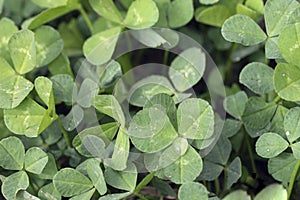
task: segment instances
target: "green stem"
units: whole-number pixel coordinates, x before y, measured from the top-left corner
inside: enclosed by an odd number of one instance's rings
[[[214,182],[216,194],[219,195],[221,190],[220,189],[220,183],[218,177],[217,180],[216,178]]]
[[[91,33],[93,33],[93,27],[91,22],[87,14],[82,6],[80,5],[78,9],[79,13],[80,12],[84,19]]]
[[[280,96],[277,96],[273,101],[275,103],[279,103],[277,102],[281,100]]]
[[[68,133],[66,131],[60,118],[59,116],[58,119],[57,118],[59,124],[61,128],[61,130],[65,139],[66,143],[68,147],[71,147],[71,145]]]
[[[256,168],[254,159],[252,150],[251,145],[249,140],[249,136],[246,132],[245,140],[246,138],[246,143],[250,159],[251,166],[253,170],[254,173],[257,174],[257,170]]]
[[[140,194],[135,194],[135,197],[136,195],[139,199],[144,200],[149,200],[147,198]]]
[[[144,187],[150,183],[154,176],[154,172],[152,172],[146,176],[137,186],[133,193],[135,195],[137,195]]]
[[[230,50],[227,60],[225,68],[225,75],[226,79],[228,76],[228,81],[230,81],[232,77],[232,63],[231,56],[234,51],[238,48],[238,43],[234,43]]]
[[[293,171],[289,182],[288,193],[288,199],[290,199],[290,198],[294,184],[298,171],[300,167],[300,160],[298,160],[297,164],[295,166]]]
[[[168,60],[169,52],[168,50],[165,50],[163,60],[163,64],[166,65],[168,64]]]

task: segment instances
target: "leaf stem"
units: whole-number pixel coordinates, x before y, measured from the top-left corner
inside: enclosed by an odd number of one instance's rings
[[[229,53],[225,67],[225,77],[228,77],[229,80],[227,81],[230,81],[232,77],[232,61],[231,56],[232,54],[238,47],[239,46],[238,43],[234,43],[231,48]]]
[[[136,195],[147,185],[150,183],[154,176],[154,172],[152,172],[145,177],[144,178],[137,186],[134,191],[133,194]]]
[[[139,199],[144,200],[149,200],[142,195],[140,194],[135,194],[135,197],[136,195]]]
[[[280,96],[277,96],[273,101],[275,103],[279,103],[277,102],[281,100]]]
[[[253,170],[254,173],[257,174],[257,170],[256,168],[254,159],[252,150],[251,145],[249,140],[249,136],[246,132],[246,134],[245,138],[248,151],[250,159],[251,166]]]
[[[290,198],[294,184],[298,171],[300,167],[300,161],[299,159],[295,166],[293,171],[289,182],[288,193],[288,199],[290,199]]]
[[[59,116],[58,119],[57,118],[60,128],[61,126],[61,130],[65,139],[67,146],[67,147],[71,147],[71,145],[68,133],[66,131],[60,118]]]
[[[92,35],[93,31],[93,27],[91,22],[87,14],[81,4],[78,8],[79,13],[80,12],[84,19]]]
[[[164,51],[163,64],[166,65],[168,64],[168,61],[169,51],[167,50]]]
[[[220,183],[218,178],[214,180],[215,190],[217,195],[221,194],[220,193]]]

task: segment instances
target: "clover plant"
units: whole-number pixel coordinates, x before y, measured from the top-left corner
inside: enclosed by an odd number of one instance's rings
[[[300,3],[296,0],[87,0],[0,0],[0,182],[1,190],[0,199],[15,200],[70,200],[166,199],[225,200],[252,199],[297,200],[300,194]]]

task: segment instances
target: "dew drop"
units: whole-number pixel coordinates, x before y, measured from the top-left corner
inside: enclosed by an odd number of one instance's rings
[[[281,75],[284,77],[287,75],[284,73]]]
[[[271,151],[269,150],[271,149],[267,149],[267,152]]]
[[[289,136],[290,134],[290,132],[288,131],[286,131],[286,135]]]

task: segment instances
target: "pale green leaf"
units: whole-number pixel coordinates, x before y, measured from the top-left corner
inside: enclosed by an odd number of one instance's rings
[[[174,163],[163,169],[163,172],[166,177],[173,182],[177,184],[180,184],[193,181],[194,180],[200,175],[203,166],[201,157],[200,156],[192,147],[189,147],[186,153],[182,156],[176,161]]]
[[[248,16],[254,20],[256,20],[260,18],[261,16],[262,15],[249,7],[241,3],[240,3],[238,4],[237,5],[237,14],[240,14]]]
[[[53,183],[48,183],[50,184],[45,185],[41,188],[40,189],[38,192],[38,197],[42,198],[40,199],[55,200],[61,200],[61,196],[56,190],[54,187]]]
[[[12,136],[1,140],[0,145],[0,158],[1,156],[0,162],[0,166],[5,169],[10,170],[21,170],[23,167],[24,160],[25,154],[25,150],[23,144],[20,139],[17,138]]]
[[[108,123],[102,125],[89,128],[88,128],[84,130],[74,137],[72,144],[80,154],[86,157],[93,157],[93,153],[95,153],[92,147],[90,150],[89,147],[84,145],[83,140],[89,141],[89,139],[93,139],[93,137],[88,137],[90,136],[96,136],[100,138],[105,144],[107,147],[110,143],[115,134],[118,129],[118,127],[117,123]],[[96,143],[101,144],[100,140],[96,142]],[[93,152],[89,152],[89,150],[91,151]],[[98,152],[98,151],[99,150],[95,151]]]
[[[274,70],[270,67],[269,66],[262,63],[256,62],[252,62],[244,67],[239,76],[239,81],[248,88],[255,93],[258,94],[262,95],[270,92],[274,90],[273,85],[273,78]]]
[[[32,147],[26,151],[25,158],[25,164],[24,164],[26,172],[27,171],[36,174],[41,174],[46,165],[48,161],[48,155],[41,149],[37,147]]]
[[[226,165],[226,164],[228,161],[230,154],[232,150],[232,146],[230,140],[227,138],[221,135],[218,141],[214,147],[206,157],[207,160],[214,163],[222,165]]]
[[[1,74],[5,74],[5,76],[1,76],[0,79],[1,82],[4,81],[9,78],[13,77],[15,74],[15,72],[9,63],[4,58],[0,57],[0,61],[1,65],[0,72]]]
[[[8,43],[9,50],[14,66],[15,69],[18,73],[23,74],[27,73],[34,69],[36,66],[36,52],[34,34],[32,31],[28,30],[23,30],[13,34]]]
[[[187,139],[178,137],[178,138],[175,139],[171,145],[164,150],[160,156],[159,161],[159,168],[163,168],[173,163],[179,158],[184,155],[189,147],[189,145]]]
[[[203,165],[203,169],[199,177],[199,181],[200,180],[212,181],[218,178],[224,169],[224,167],[223,166],[207,160],[204,160]]]
[[[53,89],[54,95],[56,100],[63,101],[67,103],[72,103],[72,96],[73,92],[74,84],[73,78],[69,75],[65,74],[59,74],[54,76],[53,77],[52,75],[51,80],[53,84]]]
[[[250,8],[262,14],[263,14],[264,10],[264,4],[263,0],[246,0],[245,5]]]
[[[111,117],[121,124],[123,127],[125,124],[125,117],[122,109],[119,103],[116,98],[112,95],[96,95],[94,99],[92,104],[97,110]]]
[[[275,69],[274,76],[274,84],[275,90],[282,99],[289,101],[299,101],[300,99],[300,67],[295,65],[283,63],[278,63]]]
[[[266,29],[269,37],[271,37],[279,35],[284,28],[285,30],[285,26],[288,24],[289,18],[293,12],[298,6],[299,8],[299,4],[300,3],[295,0],[268,0],[266,3],[264,11],[265,22],[266,24]]]
[[[46,10],[40,13],[33,18],[32,19],[29,23],[28,26],[29,29],[34,29],[55,19],[68,13],[76,9],[78,9],[79,4],[77,3],[69,3],[68,5],[62,6],[57,7],[53,8],[46,9]],[[68,1],[71,2],[75,2],[73,1]]]
[[[33,84],[29,81],[21,76],[17,75],[15,75],[15,72],[11,67],[6,60],[0,57],[0,63],[2,64],[0,69],[0,73],[5,75],[0,78],[0,96],[1,100],[0,104],[0,108],[8,109],[17,107],[26,97],[30,92],[33,88]]]
[[[98,94],[99,88],[97,83],[92,80],[88,78],[86,78],[81,84],[80,88],[75,99],[78,104],[84,108],[89,108],[92,104],[91,100]]]
[[[89,0],[90,3],[93,9],[101,16],[108,20],[110,20],[117,23],[121,23],[122,21],[122,16],[112,0]]]
[[[163,46],[165,48],[169,49],[177,45],[179,41],[179,35],[174,31],[170,29],[160,29],[154,28],[156,29],[149,29],[135,30],[130,32],[133,37],[141,43],[149,47],[153,47],[154,48],[159,46]]]
[[[15,198],[15,200],[40,200],[40,198],[39,198],[35,196],[34,196],[28,192],[22,190],[18,192],[17,193],[17,194]]]
[[[55,111],[55,105],[52,86],[53,85],[51,80],[45,77],[41,76],[40,76],[36,78],[34,84],[35,85],[35,89],[41,99],[46,105],[48,108],[52,110],[53,108]]]
[[[57,168],[56,161],[53,155],[49,153],[47,154],[48,158],[48,161],[41,173],[37,176],[42,179],[52,180],[52,179],[57,172],[58,171]]]
[[[263,31],[255,21],[249,17],[245,15],[242,15],[238,14],[231,17],[226,20],[222,27],[222,34],[225,39],[231,42],[235,42],[247,46],[255,45],[260,43],[266,40],[267,38],[266,34]]]
[[[185,25],[192,20],[194,11],[193,2],[193,0],[174,0],[168,6],[167,14],[168,18],[169,26],[172,28],[177,28],[181,27]]]
[[[0,21],[0,25],[1,29],[0,34],[0,56],[6,59],[6,60],[10,60],[11,58],[9,54],[8,44],[9,40],[13,34],[17,32],[18,31],[18,27],[15,25],[13,21],[7,18],[3,17]]]
[[[279,37],[271,37],[273,38],[268,38],[265,45],[265,50],[266,58],[271,59],[282,59],[282,57],[278,47],[278,41]]]
[[[161,108],[164,110],[172,124],[175,129],[177,130],[177,109],[175,103],[172,98],[172,97],[166,94],[161,93],[154,96],[148,101],[146,103],[144,107],[144,108],[148,108],[158,106],[162,106]]]
[[[115,27],[113,28],[112,28],[96,34],[92,36],[86,40],[83,46],[83,52],[88,61],[95,65],[100,65],[105,63],[109,61],[111,58],[113,54],[116,44],[118,40],[118,36],[121,31],[121,27]]]
[[[257,130],[255,135],[251,134],[250,136],[252,137],[256,137],[262,134],[258,131],[265,128],[269,125],[276,110],[276,104],[272,102],[268,103],[262,98],[260,97],[250,97],[247,103],[245,109],[243,117],[242,115],[242,120],[247,128]]]
[[[97,72],[101,70],[99,84],[101,88],[107,88],[113,85],[116,80],[122,76],[122,69],[120,64],[116,61],[112,60],[107,65],[97,68]]]
[[[211,106],[205,100],[193,98],[192,98],[185,100],[179,105],[177,113],[178,129],[178,133],[183,137],[185,137],[191,139],[206,139],[212,136],[212,135],[214,131],[214,114]]]
[[[46,185],[45,185],[41,188],[40,189],[38,192],[38,196],[42,199],[53,200],[61,200],[61,195],[58,193],[54,187],[53,183],[51,183]]]
[[[282,185],[278,184],[273,184],[266,187],[262,190],[255,196],[254,200],[264,200],[268,199],[277,200],[281,200],[288,199],[288,196],[287,191]]]
[[[288,111],[289,110],[285,107],[281,105],[278,105],[275,113],[272,119],[271,124],[269,131],[269,132],[273,132],[277,133],[285,138],[285,136],[287,136],[286,132],[284,128],[284,120],[285,116]]]
[[[59,74],[66,74],[72,76],[73,76],[73,73],[70,67],[70,63],[69,59],[66,54],[62,53],[57,57],[57,58],[50,63],[49,62],[48,69],[53,76]]]
[[[55,59],[62,52],[64,43],[60,36],[59,32],[57,31],[53,28],[49,26],[43,26],[35,30],[35,37],[36,57],[36,61],[37,67],[45,66]]]
[[[29,179],[27,174],[23,171],[19,171],[7,177],[4,181],[1,188],[2,193],[6,200],[15,200],[16,195],[18,191],[22,190],[26,190],[29,185]]]
[[[286,61],[291,64],[298,65],[299,65],[300,61],[300,23],[296,23],[288,26],[283,30],[281,32],[278,41],[278,46],[281,54]]]
[[[195,20],[204,24],[210,25],[212,26],[221,27],[227,18],[228,18],[232,15],[229,9],[226,7],[222,5],[213,5],[213,6],[206,8],[203,9],[202,7],[198,8],[200,10],[196,10],[195,15]]]
[[[121,200],[127,197],[131,194],[131,192],[127,192],[125,193],[120,193],[110,194],[100,197],[99,200]]]
[[[100,162],[96,160],[90,160],[90,161],[87,165],[87,172],[90,179],[91,179],[94,186],[100,194],[100,195],[104,195],[107,191],[107,187],[106,184],[102,170],[100,166]]]
[[[178,196],[179,200],[187,200],[185,199],[193,200],[200,200],[198,199],[204,200],[208,200],[208,193],[209,193],[204,185],[201,184],[196,182],[188,182],[181,185],[178,192]]]
[[[152,0],[137,0],[133,2],[132,3],[127,12],[126,18],[125,18],[124,22],[123,22],[125,26],[131,29],[141,29],[148,28],[152,26],[158,21],[159,15],[159,11],[154,1]]]
[[[236,183],[241,176],[242,174],[242,166],[241,161],[239,157],[237,157],[225,168],[226,174],[226,188],[229,189],[230,189],[233,184]]]
[[[241,128],[242,126],[242,122],[237,120],[234,120],[229,118],[227,119],[226,119],[223,127],[222,134],[223,135],[228,138],[232,137],[232,136],[236,135]]]
[[[247,193],[246,191],[241,190],[238,190],[234,191],[230,193],[223,198],[223,200],[251,200],[251,198]]]
[[[278,156],[270,159],[269,158],[268,165],[268,171],[272,176],[275,180],[285,183],[288,183],[290,180],[291,176],[296,164],[297,164],[297,161],[293,155],[294,154],[288,153],[283,153]]]
[[[140,80],[133,85],[130,90],[129,93],[128,97],[130,104],[141,107],[143,107],[147,101],[149,101],[153,96],[157,94],[164,93],[170,95],[174,94],[175,92],[173,87],[167,78],[163,76],[156,75],[152,75]]]
[[[45,8],[49,8],[62,6],[67,4],[68,0],[30,0],[34,3],[41,7]]]
[[[74,130],[80,123],[84,117],[84,112],[82,108],[78,105],[77,104],[73,106],[71,110],[68,114],[68,115],[63,118],[61,120],[65,129],[65,130],[70,131]]]
[[[99,137],[92,135],[87,135],[83,138],[82,143],[82,144],[88,152],[89,153],[94,157],[97,158],[104,158],[105,156],[105,147],[106,145],[103,140]]]
[[[261,136],[260,136],[255,145],[257,154],[262,157],[267,158],[271,158],[275,157],[281,153],[288,148],[289,144],[288,142],[279,135],[276,133],[265,133]]]
[[[69,197],[81,194],[91,189],[92,189],[93,186],[91,182],[88,178],[78,171],[74,169],[70,168],[64,168],[59,171],[53,178],[53,183],[55,188],[61,195],[65,197]]]
[[[199,0],[200,3],[206,5],[214,4],[220,1],[218,0]]]
[[[87,199],[87,200],[92,198],[93,194],[95,193],[95,189],[92,189],[88,191],[79,195],[75,196],[69,199],[72,200],[83,200]]]
[[[241,91],[229,96],[225,98],[224,105],[225,110],[232,116],[238,119],[241,119],[244,113],[246,103],[248,100],[247,94],[245,92]]]
[[[136,148],[143,152],[151,153],[159,151],[171,144],[173,140],[177,137],[177,133],[166,114],[165,111],[161,110],[159,105],[154,107],[146,108],[138,112],[132,119],[130,123],[128,131],[132,142]]]
[[[286,114],[284,118],[284,128],[286,132],[285,133],[290,143],[291,143],[295,141],[299,138],[300,138],[300,109],[299,107],[295,107],[295,108],[290,109]]]
[[[119,130],[114,147],[114,151],[113,152],[112,157],[113,158],[104,160],[104,163],[115,170],[124,170],[127,166],[127,162],[129,154],[130,147],[130,143],[128,134],[126,129],[120,128],[119,129]]]
[[[149,47],[150,47],[154,48],[162,45],[166,43],[168,43],[167,42],[164,37],[163,37],[156,32],[152,29],[144,29],[140,30],[135,30],[130,32],[133,37],[141,43]]]
[[[25,135],[28,137],[36,137],[52,123],[56,118],[56,116],[52,117],[48,115],[47,111],[41,106],[34,101],[34,100],[28,98],[24,101],[16,108],[4,111],[4,117],[5,123],[8,129],[14,133],[16,134]]]
[[[183,92],[188,89],[189,89],[193,86],[198,82],[199,82],[204,73],[205,70],[206,58],[205,54],[201,49],[193,47],[186,50],[179,54],[179,56],[174,59],[169,70],[169,76],[175,87],[178,91]]]
[[[122,171],[116,171],[111,168],[107,168],[104,173],[105,179],[107,183],[108,184],[114,187],[119,189],[128,191],[132,191],[135,189],[137,178],[137,170],[134,164],[130,163],[128,163],[128,165],[126,169]]]
[[[300,160],[300,142],[295,143],[291,144],[291,149],[292,147],[293,154],[296,159]]]

